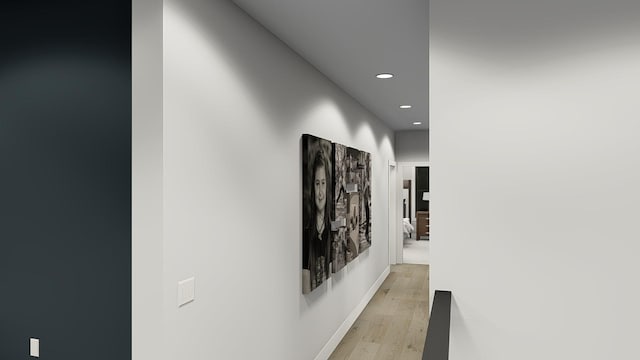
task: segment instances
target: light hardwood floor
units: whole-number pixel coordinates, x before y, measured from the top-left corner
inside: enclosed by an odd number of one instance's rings
[[[392,265],[390,274],[330,357],[330,360],[421,360],[425,340],[428,317],[429,275],[429,265],[404,265]]]

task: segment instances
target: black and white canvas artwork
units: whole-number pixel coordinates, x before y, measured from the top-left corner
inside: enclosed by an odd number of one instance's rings
[[[332,271],[335,273],[342,269],[354,256],[353,250],[348,248],[347,235],[347,221],[349,200],[346,185],[347,176],[346,157],[346,146],[337,143],[333,145],[334,163],[334,219],[332,223],[333,236],[332,245]]]
[[[371,246],[371,155],[365,152],[310,135],[302,135],[303,179],[303,229],[302,292],[306,294],[320,286],[331,274],[339,271],[360,254]]]
[[[359,255],[360,251],[360,197],[357,192],[353,192],[349,194],[349,201],[348,205],[349,209],[347,220],[348,224],[348,233],[347,237],[348,243],[348,247],[351,254],[351,259],[350,257],[349,262]]]
[[[357,149],[348,147],[346,151],[347,183],[347,189],[349,201],[348,206],[349,208],[347,220],[348,224],[348,247],[351,253],[350,261],[354,259],[359,255],[361,243],[360,237],[361,219],[361,202],[362,176],[363,174],[359,165],[361,155],[361,151]]]
[[[371,246],[371,168],[370,153],[362,151],[360,152],[359,167],[361,172],[360,183],[360,239],[359,252],[361,253]]]
[[[302,135],[303,172],[303,239],[302,270],[302,293],[309,293],[323,283],[330,276],[331,250],[331,224],[333,204],[333,186],[332,145],[330,141],[309,135]]]

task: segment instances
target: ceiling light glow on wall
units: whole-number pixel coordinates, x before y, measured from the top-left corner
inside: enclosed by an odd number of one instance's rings
[[[403,109],[408,109],[412,108],[412,105],[400,105],[400,108]]]
[[[421,122],[413,122],[413,125],[420,125],[423,123]]]
[[[393,78],[394,76],[393,74],[389,73],[381,73],[376,75],[376,77],[379,79],[386,79]]]

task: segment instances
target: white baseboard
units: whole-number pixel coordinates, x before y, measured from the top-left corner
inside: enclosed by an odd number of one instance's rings
[[[368,291],[365,295],[362,300],[347,317],[345,320],[315,358],[315,360],[327,360],[340,343],[340,342],[357,319],[376,292],[390,273],[390,266],[387,267]]]

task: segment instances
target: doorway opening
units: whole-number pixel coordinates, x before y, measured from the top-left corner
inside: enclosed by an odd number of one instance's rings
[[[397,215],[397,223],[401,225],[396,233],[397,238],[397,256],[396,263],[415,264],[429,264],[430,247],[429,240],[429,163],[425,162],[417,163],[398,163],[396,172],[398,188]]]

